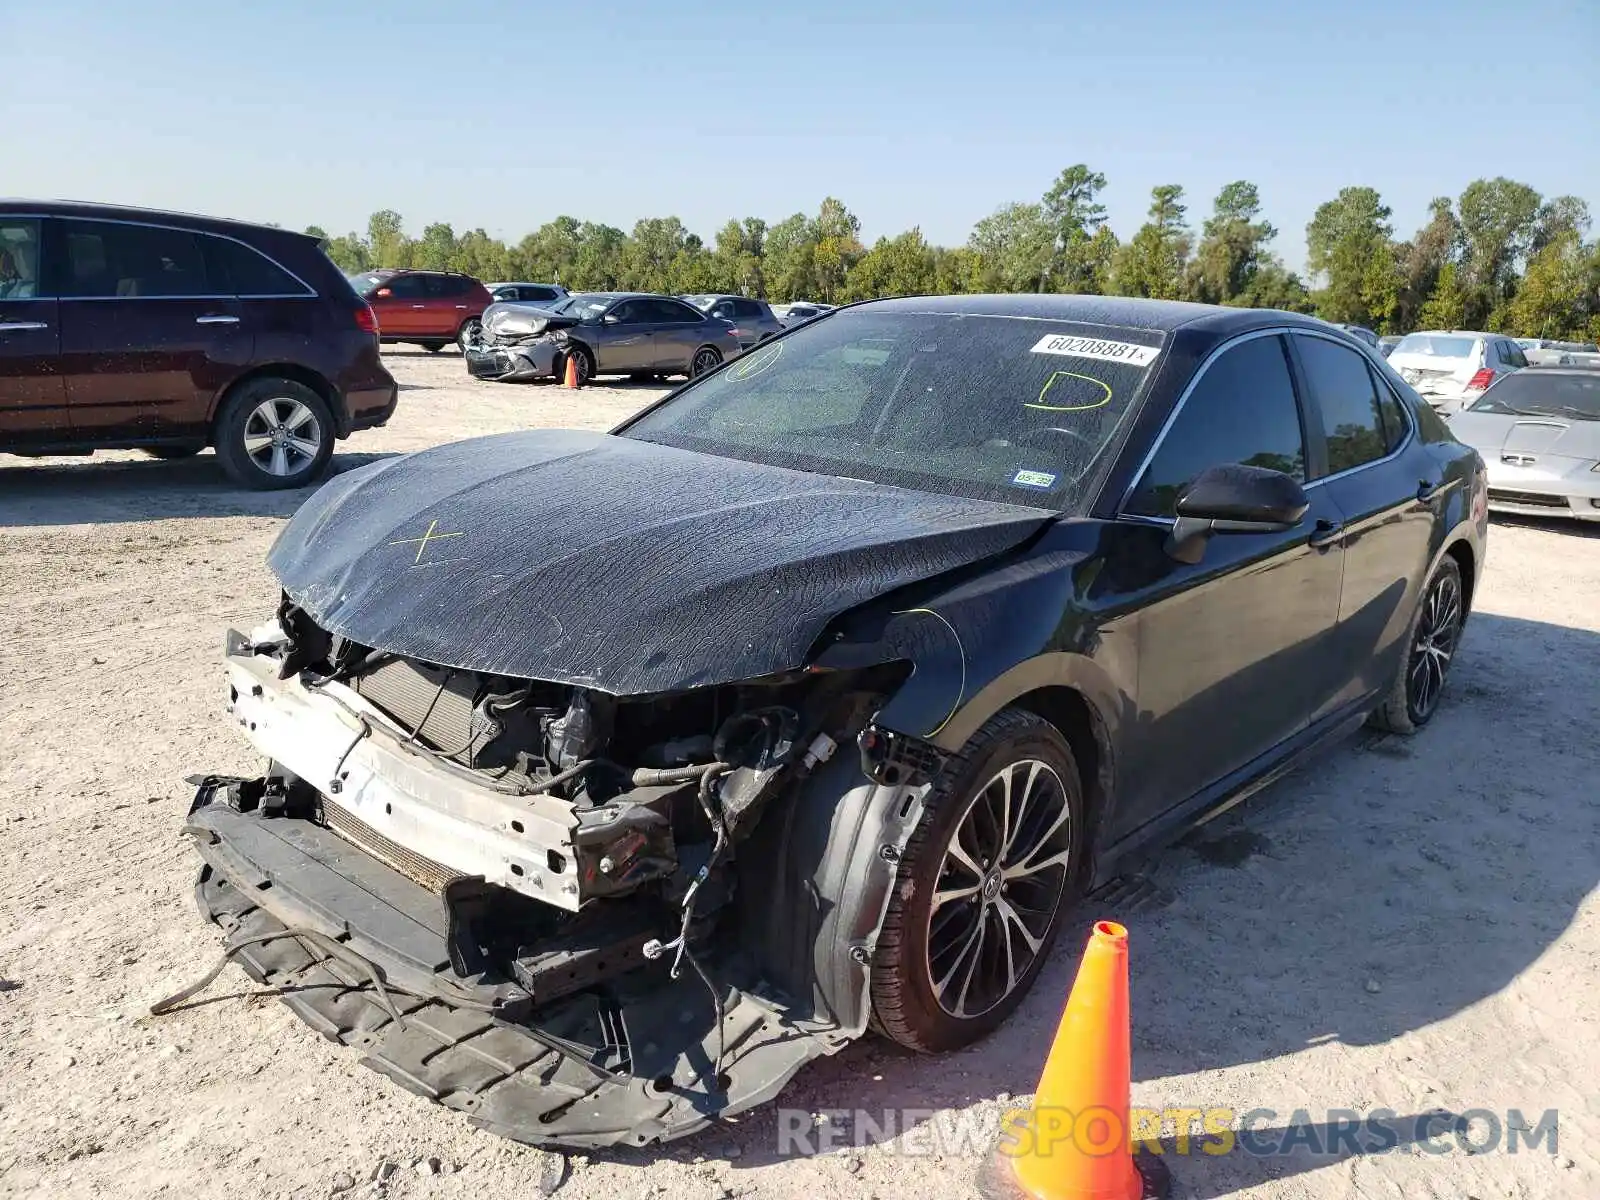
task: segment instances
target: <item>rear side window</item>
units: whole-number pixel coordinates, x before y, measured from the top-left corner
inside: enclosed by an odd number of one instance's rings
[[[734,300],[734,306],[735,316],[742,319],[759,319],[765,316],[764,306],[757,302],[749,300]]]
[[[1154,517],[1175,517],[1177,500],[1199,474],[1213,466],[1242,464],[1281,471],[1303,482],[1306,476],[1305,444],[1295,393],[1281,339],[1275,335],[1250,339],[1224,352],[1202,373],[1135,487],[1125,512]]]
[[[309,294],[305,285],[273,261],[245,244],[222,237],[204,236],[202,240],[210,277],[222,291],[243,297],[294,296]]]
[[[547,302],[556,299],[559,295],[554,289],[545,287],[520,288],[522,301]]]
[[[681,302],[665,299],[655,299],[642,302],[646,307],[647,315],[644,319],[655,322],[701,322],[704,318],[700,312]]]
[[[1385,439],[1386,451],[1391,453],[1404,441],[1409,427],[1400,400],[1380,375],[1374,371],[1372,372]]]
[[[1295,342],[1312,396],[1320,408],[1326,438],[1329,473],[1338,473],[1383,457],[1389,450],[1376,387],[1364,357],[1358,352],[1323,338],[1295,335]]]
[[[1501,344],[1501,356],[1503,361],[1514,368],[1526,367],[1528,363],[1522,350],[1516,343],[1508,341]]]
[[[186,231],[147,225],[69,220],[63,223],[66,260],[62,296],[77,298],[205,297],[223,291],[209,279],[199,235]]]

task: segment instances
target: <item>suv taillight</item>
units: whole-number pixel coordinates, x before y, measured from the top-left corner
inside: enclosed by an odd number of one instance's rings
[[[376,336],[379,332],[379,327],[374,311],[368,303],[361,302],[354,314],[357,327],[364,332]]]
[[[1471,391],[1484,391],[1494,382],[1495,376],[1492,369],[1485,367],[1478,370],[1467,383],[1466,390]]]

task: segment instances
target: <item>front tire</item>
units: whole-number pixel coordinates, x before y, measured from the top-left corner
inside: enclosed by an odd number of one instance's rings
[[[436,354],[441,352],[447,343],[440,341],[431,341],[429,342],[419,343],[424,351],[431,354]]]
[[[922,1053],[959,1049],[991,1033],[1014,1011],[1040,972],[1077,886],[1085,827],[1082,785],[1070,746],[1056,728],[1032,713],[1008,708],[989,720],[947,765],[926,796],[921,820],[906,847],[874,957],[871,984],[874,1026],[899,1044]]]
[[[459,329],[455,340],[459,351],[464,354],[469,346],[474,345],[482,340],[482,324],[480,318],[470,318],[463,322]]]
[[[1453,557],[1446,555],[1430,578],[1408,627],[1404,651],[1390,690],[1382,705],[1369,717],[1369,725],[1391,733],[1412,734],[1434,717],[1458,644],[1467,611],[1461,569]]]
[[[559,357],[555,364],[556,370],[555,379],[558,384],[565,382],[566,361],[569,356],[575,361],[577,369],[577,381],[580,387],[586,386],[593,381],[596,371],[594,359],[590,351],[582,345],[571,344],[566,356]]]
[[[229,477],[241,486],[262,491],[302,487],[321,475],[331,459],[336,437],[332,417],[324,400],[310,387],[292,380],[270,377],[252,380],[235,391],[226,399],[215,423],[215,447],[218,458]]]

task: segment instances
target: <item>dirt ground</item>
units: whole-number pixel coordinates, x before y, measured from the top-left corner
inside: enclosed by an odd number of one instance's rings
[[[0,1196],[525,1197],[556,1186],[562,1198],[967,1197],[977,1157],[952,1141],[920,1135],[963,1119],[981,1126],[1032,1089],[1074,969],[1078,931],[1067,937],[1016,1020],[985,1044],[943,1059],[916,1059],[869,1041],[803,1071],[779,1102],[799,1110],[911,1108],[918,1133],[819,1156],[781,1154],[775,1107],[657,1152],[552,1156],[473,1131],[463,1117],[410,1096],[310,1031],[231,966],[200,1004],[161,1019],[143,1015],[148,1003],[202,975],[219,950],[189,896],[197,861],[177,830],[190,798],[186,773],[251,771],[253,757],[223,719],[219,657],[224,627],[263,619],[276,600],[264,553],[304,494],[251,495],[228,487],[210,455],[172,465],[121,454],[39,463],[0,458]],[[1135,1104],[1273,1111],[1253,1126],[1294,1132],[1300,1148],[1285,1156],[1174,1156],[1176,1197],[1597,1197],[1600,1187],[1600,741],[1600,537],[1569,528],[1497,521],[1474,615],[1441,713],[1416,740],[1354,738],[1165,853],[1135,900],[1088,906],[1081,920],[1115,914],[1132,927]],[[498,386],[467,380],[458,357],[388,356],[405,390],[393,424],[343,444],[335,469],[433,443],[534,425],[606,426],[658,393],[639,387]],[[1417,1113],[1559,1113],[1558,1151],[1411,1144]],[[1342,1109],[1397,1113],[1400,1145],[1387,1153],[1312,1153]],[[1472,1141],[1489,1142],[1488,1116],[1479,1114]]]

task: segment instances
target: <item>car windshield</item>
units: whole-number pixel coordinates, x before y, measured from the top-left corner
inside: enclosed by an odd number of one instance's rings
[[[362,272],[347,276],[352,287],[358,295],[364,297],[382,285],[389,276],[382,272]]]
[[[805,326],[764,348],[749,352],[622,428],[623,436],[739,459],[965,497],[1068,510],[1084,501],[1083,481],[1142,388],[1163,342],[1159,331],[1005,317],[852,309]]]
[[[1459,359],[1471,357],[1477,340],[1468,337],[1446,336],[1423,334],[1412,334],[1403,338],[1394,349],[1395,354],[1412,354],[1445,358]]]
[[[1504,377],[1470,406],[1472,412],[1562,416],[1585,420],[1600,420],[1600,375],[1558,374],[1537,370],[1518,372]]]

